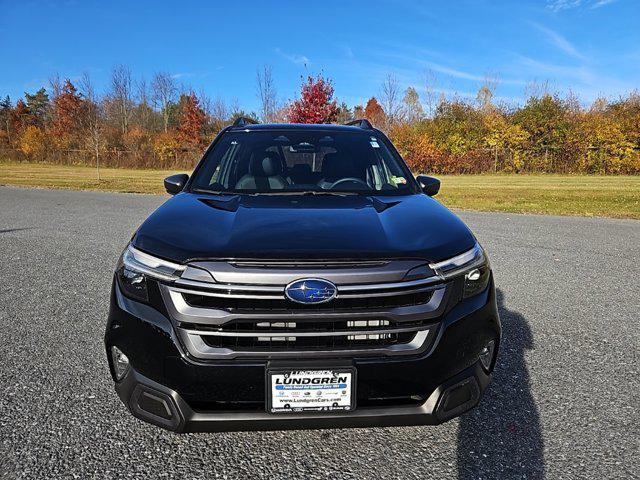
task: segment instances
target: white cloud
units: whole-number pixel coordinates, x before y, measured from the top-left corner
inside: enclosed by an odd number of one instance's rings
[[[547,0],[547,8],[552,11],[557,12],[577,8],[583,7],[587,7],[590,9],[594,9],[602,7],[613,3],[618,0]]]
[[[618,0],[597,0],[590,8],[592,9],[599,8],[613,3]]]
[[[555,12],[566,10],[579,7],[583,4],[583,0],[547,0],[547,8]]]
[[[275,48],[275,52],[287,60],[295,64],[302,65],[309,65],[311,62],[308,57],[298,54],[289,54],[284,52],[279,48]]]
[[[488,77],[492,77],[494,75],[482,75],[461,70],[450,67],[443,64],[408,55],[403,55],[392,53],[388,53],[378,52],[378,55],[402,61],[408,63],[420,65],[425,68],[432,71],[449,77],[483,83],[487,81]],[[497,83],[508,85],[525,85],[526,81],[512,78],[503,79],[499,78]]]
[[[352,59],[355,57],[355,56],[352,50],[349,46],[344,46],[343,49],[344,54],[347,58]]]
[[[583,99],[592,100],[600,96],[614,97],[632,91],[636,86],[630,83],[602,72],[596,71],[585,66],[572,66],[551,64],[520,55],[516,55],[519,64],[529,72],[532,78],[541,79],[547,78],[557,84],[558,88],[571,89]]]
[[[572,43],[568,41],[565,37],[558,33],[548,28],[533,22],[531,23],[534,27],[540,31],[545,34],[550,43],[562,51],[571,56],[578,59],[585,60],[585,58],[575,47]]]
[[[170,75],[172,76],[170,77],[174,79],[189,78],[195,76],[195,74],[194,73],[184,72],[181,72]]]

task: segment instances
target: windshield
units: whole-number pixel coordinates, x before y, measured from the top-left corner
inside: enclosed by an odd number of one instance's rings
[[[220,192],[277,194],[301,192],[318,193],[344,193],[390,195],[403,195],[417,192],[410,172],[395,152],[391,150],[387,140],[374,132],[302,130],[274,130],[229,132],[223,135],[209,152],[196,172],[190,189]]]

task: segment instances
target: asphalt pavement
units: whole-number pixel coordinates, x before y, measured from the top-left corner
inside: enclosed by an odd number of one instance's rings
[[[461,478],[465,479],[526,478],[640,478],[640,221],[607,219],[459,212],[488,251],[495,273],[503,325],[503,344],[493,382],[478,408],[458,419],[433,427],[175,435],[132,418],[114,392],[102,344],[113,266],[137,225],[166,198],[156,196],[0,188],[0,478],[178,478],[182,479],[381,478]]]

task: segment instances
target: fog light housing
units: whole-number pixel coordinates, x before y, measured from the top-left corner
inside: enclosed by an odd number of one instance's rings
[[[493,360],[495,348],[495,340],[490,340],[480,353],[479,358],[485,370],[489,371]]]
[[[128,357],[119,349],[115,346],[111,346],[111,352],[114,372],[117,381],[122,380],[128,371],[130,366]]]

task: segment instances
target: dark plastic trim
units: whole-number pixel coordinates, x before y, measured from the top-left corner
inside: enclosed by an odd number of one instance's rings
[[[236,119],[232,125],[232,126],[237,127],[241,127],[246,126],[252,124],[256,124],[260,123],[253,119],[246,117],[240,117]]]
[[[374,129],[373,125],[366,119],[359,119],[352,121],[345,124],[343,125],[348,126],[355,126],[363,129],[372,130]]]
[[[194,411],[182,398],[178,393],[147,378],[132,369],[122,382],[116,383],[116,389],[123,402],[128,405],[134,416],[169,430],[181,433],[192,432],[259,431],[331,428],[358,428],[396,426],[435,425],[454,417],[477,405],[491,378],[478,362],[453,377],[434,390],[422,405],[408,406],[358,408],[354,411],[342,413],[321,413],[271,414],[264,411],[249,411],[243,412],[231,411],[211,413]],[[131,407],[136,394],[142,388],[171,401],[170,405],[177,409],[171,425],[165,420]],[[438,410],[443,403],[441,399],[446,392],[468,381],[477,387],[478,395],[455,410],[439,415]]]

